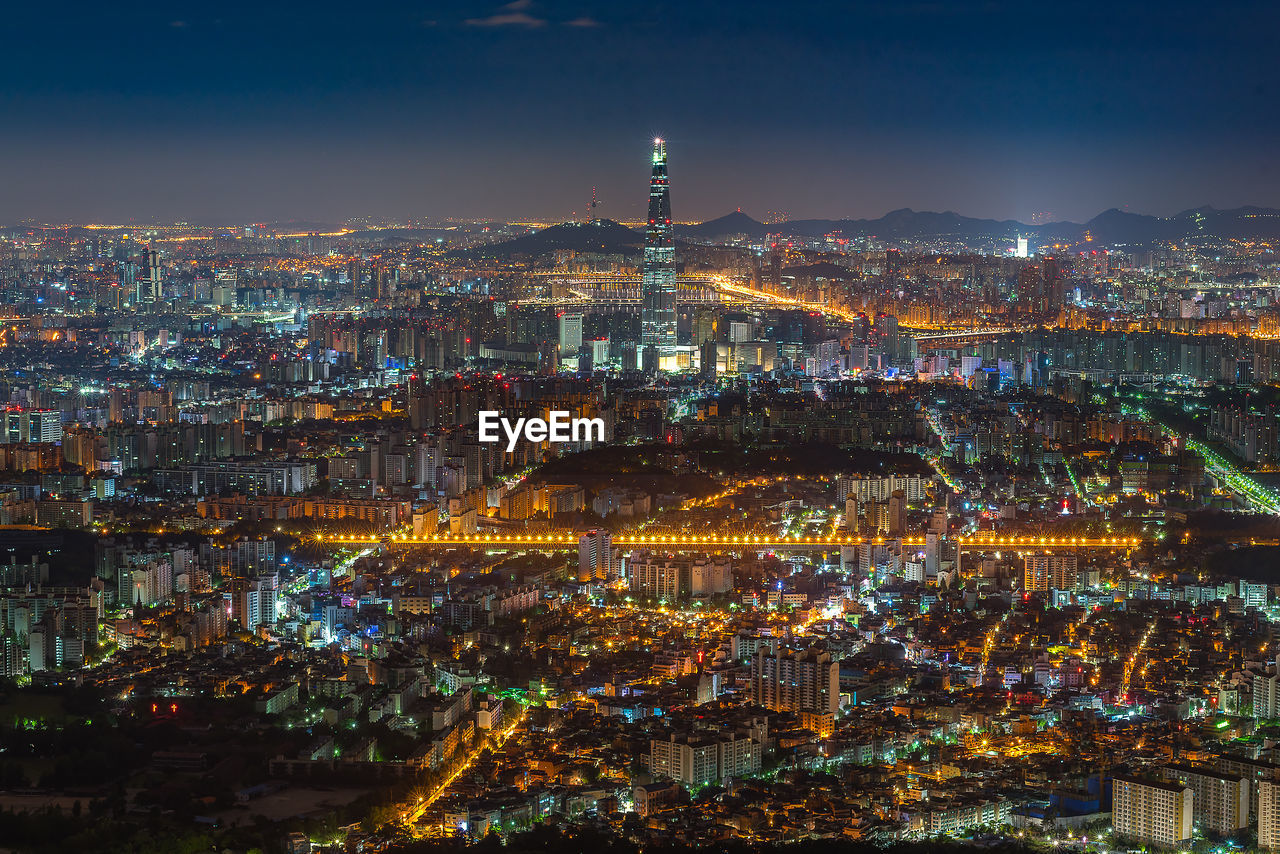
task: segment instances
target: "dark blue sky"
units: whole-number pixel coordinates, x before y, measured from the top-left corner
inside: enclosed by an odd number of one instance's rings
[[[901,206],[1025,220],[1039,210],[1081,221],[1112,205],[1161,215],[1200,205],[1280,204],[1280,173],[1273,164],[1280,127],[1280,65],[1275,57],[1280,5],[1273,2],[1200,3],[806,2],[623,2],[293,3],[37,4],[4,10],[0,71],[1,220],[254,220],[359,216],[568,217],[598,186],[604,216],[639,217],[646,201],[647,141],[657,133],[668,138],[676,218],[712,217],[738,206],[757,216],[778,208],[799,216],[874,216]]]

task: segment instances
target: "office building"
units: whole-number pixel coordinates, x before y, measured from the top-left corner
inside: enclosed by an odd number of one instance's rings
[[[566,313],[559,316],[559,341],[561,354],[576,354],[581,348],[583,344],[583,315]]]

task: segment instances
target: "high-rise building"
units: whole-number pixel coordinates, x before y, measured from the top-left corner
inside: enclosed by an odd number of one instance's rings
[[[595,580],[602,580],[608,577],[612,562],[611,536],[609,530],[595,529],[580,534],[578,550],[579,561],[578,580],[584,582]]]
[[[1056,555],[1041,554],[1024,556],[1024,571],[1023,588],[1025,593],[1046,592],[1051,589],[1066,590],[1075,590],[1078,585],[1078,558],[1074,555]]]
[[[1267,666],[1267,673],[1254,673],[1252,686],[1253,714],[1255,718],[1271,718],[1280,717],[1280,656],[1277,656],[1276,663]]]
[[[902,263],[901,250],[894,248],[888,248],[885,254],[885,261],[884,274],[887,279],[895,279],[901,275]]]
[[[890,536],[901,536],[906,533],[907,525],[907,510],[908,500],[903,490],[895,490],[891,495],[888,502],[888,531]]]
[[[593,339],[589,342],[591,353],[592,366],[603,366],[609,361],[610,345],[610,341],[608,337]]]
[[[919,502],[926,498],[928,490],[934,487],[934,479],[917,475],[891,475],[880,477],[866,477],[859,475],[844,475],[837,480],[837,499],[842,500],[852,496],[862,502],[873,500],[886,500],[898,491],[902,491],[907,502]]]
[[[147,271],[147,278],[135,281],[135,304],[160,302],[162,294],[162,272],[157,250],[149,246],[145,255],[145,264]]]
[[[930,578],[936,578],[941,569],[943,539],[936,533],[928,533],[926,536],[924,552],[925,558],[925,575]]]
[[[247,582],[243,594],[244,599],[241,611],[243,625],[247,628],[255,628],[260,625],[269,625],[275,622],[277,615],[278,576],[274,574],[260,576]]]
[[[672,358],[676,345],[676,284],[675,249],[670,201],[665,142],[659,138],[654,140],[647,229],[643,255],[641,328],[642,366],[647,372],[655,372],[662,367],[663,357]]]
[[[1145,842],[1160,846],[1171,847],[1189,843],[1192,837],[1194,800],[1193,789],[1179,784],[1134,777],[1116,775],[1113,780],[1113,829],[1116,835],[1132,841]]]
[[[761,645],[752,662],[752,701],[771,710],[792,712],[800,715],[803,725],[822,735],[829,735],[834,725],[834,717],[839,705],[839,665],[828,652],[815,648],[804,649],[786,648],[772,649]]]
[[[1042,285],[1046,310],[1052,313],[1057,312],[1066,301],[1065,279],[1062,273],[1061,264],[1057,256],[1047,255],[1041,257],[1043,281]]]
[[[1257,834],[1257,846],[1262,849],[1273,849],[1280,848],[1280,781],[1272,780],[1264,780],[1258,783],[1258,796],[1257,813],[1258,817]]]
[[[1278,799],[1272,806],[1278,810],[1273,819],[1277,823],[1276,834],[1280,833],[1280,765],[1264,759],[1256,759],[1249,756],[1231,753],[1220,753],[1212,758],[1212,767],[1221,772],[1243,776],[1250,782],[1250,816],[1258,816],[1260,809],[1260,793],[1263,783],[1269,782],[1278,787],[1273,796]],[[1276,845],[1280,848],[1280,835],[1276,839]]]
[[[583,342],[583,315],[579,313],[564,313],[559,316],[559,341],[561,353],[565,355],[575,354],[581,349]]]
[[[150,607],[168,599],[173,594],[173,579],[172,564],[167,561],[149,563],[144,567],[133,570],[130,575],[132,590],[130,604]]]
[[[362,280],[363,278],[361,261],[359,257],[353,257],[348,260],[347,271],[349,284],[352,294],[360,294],[362,287]]]
[[[1200,828],[1222,836],[1235,834],[1249,825],[1250,809],[1250,781],[1240,774],[1225,773],[1207,767],[1177,763],[1165,767],[1162,772],[1165,779],[1191,789],[1194,793],[1193,818]]]
[[[681,597],[680,563],[673,559],[664,560],[652,558],[647,552],[632,556],[628,564],[627,573],[630,589],[635,593],[663,600],[674,600]]]
[[[700,734],[674,734],[662,739],[651,739],[649,769],[655,775],[668,777],[688,785],[702,785],[759,772],[761,743],[745,735],[728,733],[716,736]]]
[[[628,566],[628,576],[631,590],[637,593],[667,600],[691,596],[695,598],[707,597],[729,592],[733,587],[732,563],[727,557],[715,555],[658,555],[643,549],[631,553]]]
[[[60,441],[63,435],[60,411],[51,409],[27,410],[10,409],[3,412],[3,430],[0,434],[0,443],[20,443],[24,442],[47,443]]]
[[[720,309],[716,308],[701,309],[695,314],[693,322],[693,344],[701,344],[711,341],[717,341],[719,338],[721,319]]]

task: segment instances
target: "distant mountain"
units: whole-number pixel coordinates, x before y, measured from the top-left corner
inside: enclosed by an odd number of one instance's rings
[[[951,212],[919,212],[904,208],[893,211],[877,219],[816,219],[792,220],[775,224],[763,224],[739,210],[701,224],[677,227],[677,234],[687,239],[706,241],[735,236],[744,236],[757,239],[769,234],[803,237],[818,237],[837,232],[849,237],[874,235],[888,240],[945,237],[973,240],[985,236],[1001,238],[1019,233],[1030,234],[1033,228],[1012,220],[1002,221],[970,218]]]
[[[603,219],[589,223],[567,222],[509,240],[458,251],[449,254],[460,257],[485,258],[539,257],[563,250],[612,254],[635,254],[640,251],[644,239],[643,234],[613,221]]]
[[[755,239],[770,234],[800,237],[818,237],[836,232],[846,237],[873,236],[886,240],[948,239],[974,242],[1012,240],[1019,234],[1042,242],[1079,242],[1088,234],[1094,241],[1105,244],[1138,245],[1175,241],[1191,237],[1249,238],[1280,239],[1280,209],[1249,206],[1225,211],[1207,207],[1184,211],[1172,217],[1159,217],[1110,209],[1084,223],[1062,222],[1032,225],[1012,220],[998,220],[967,217],[953,212],[916,211],[906,208],[892,211],[876,219],[810,219],[763,225],[740,210],[701,224],[681,227],[676,232],[687,239],[705,241],[740,235]]]
[[[930,212],[901,208],[874,219],[808,219],[767,225],[739,210],[699,224],[676,226],[676,235],[680,240],[710,243],[742,236],[756,240],[772,233],[785,237],[816,237],[836,233],[848,238],[871,236],[887,241],[947,240],[970,244],[1011,242],[1019,235],[1028,237],[1033,243],[1077,243],[1087,236],[1100,245],[1142,246],[1197,237],[1252,239],[1280,239],[1280,208],[1245,207],[1227,210],[1204,207],[1184,211],[1171,217],[1159,217],[1110,209],[1084,223],[1062,222],[1032,225],[1012,220],[997,220],[967,217],[953,212]],[[607,219],[588,223],[567,222],[509,240],[449,253],[456,257],[481,258],[543,257],[560,250],[630,255],[638,254],[643,246],[643,233]]]
[[[1226,239],[1280,239],[1280,210],[1253,206],[1222,210],[1206,206],[1181,212],[1171,217],[1158,217],[1132,213],[1113,208],[1099,214],[1080,227],[1080,238],[1087,232],[1096,241],[1109,244],[1126,244],[1141,245],[1159,242],[1174,242],[1190,238],[1216,237]]]
[[[953,237],[963,239],[979,239],[984,236],[1013,235],[1022,225],[1014,221],[1000,221],[967,217],[951,212],[919,212],[905,208],[890,212],[875,220],[842,220],[836,221],[810,220],[784,224],[796,227],[796,233],[812,236],[818,236],[834,231],[843,232],[845,236],[870,235],[888,239],[913,239],[935,237]]]
[[[677,225],[675,231],[678,236],[696,240],[709,240],[719,237],[728,237],[743,235],[753,238],[761,237],[776,228],[763,224],[740,210],[737,210],[724,216],[695,225]]]

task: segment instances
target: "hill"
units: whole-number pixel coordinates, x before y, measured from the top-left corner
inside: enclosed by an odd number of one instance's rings
[[[610,254],[638,254],[643,243],[643,235],[614,221],[604,219],[588,223],[566,222],[526,235],[509,240],[450,253],[454,257],[487,258],[540,257],[564,250]]]
[[[758,238],[772,231],[776,231],[778,227],[765,225],[740,210],[737,210],[724,216],[695,225],[676,226],[676,234],[681,237],[696,240],[710,240],[720,237],[731,237],[741,235],[753,238]]]

